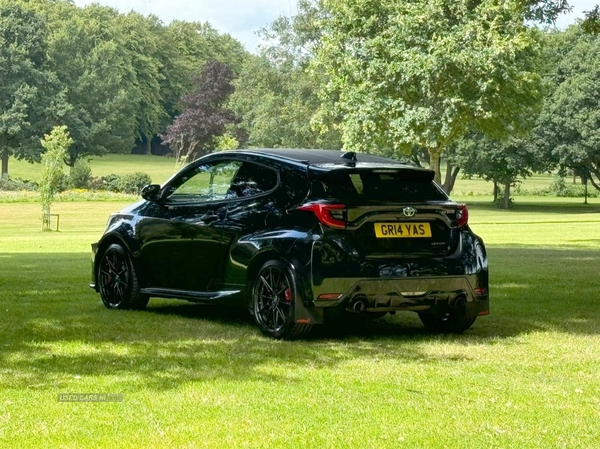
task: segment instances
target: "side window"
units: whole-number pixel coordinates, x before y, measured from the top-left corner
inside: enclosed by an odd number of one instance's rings
[[[231,191],[232,197],[246,197],[259,195],[274,189],[277,185],[278,179],[276,171],[265,166],[253,163],[244,162],[238,171],[231,185]]]
[[[168,196],[169,201],[185,203],[184,202],[212,201],[230,198],[230,189],[232,180],[238,171],[242,163],[238,161],[221,161],[211,164],[202,165],[188,172],[171,186],[174,191]]]

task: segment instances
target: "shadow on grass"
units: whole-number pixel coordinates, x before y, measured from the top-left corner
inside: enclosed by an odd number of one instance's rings
[[[294,367],[332,367],[350,360],[417,360],[421,363],[436,363],[440,361],[469,361],[464,351],[430,351],[431,342],[450,342],[456,345],[486,344],[536,331],[555,331],[584,335],[594,335],[600,333],[600,304],[597,300],[599,253],[592,251],[528,248],[490,248],[490,260],[492,307],[490,316],[478,319],[473,328],[461,335],[431,335],[424,330],[415,314],[400,314],[373,321],[361,327],[342,331],[322,329],[309,339],[295,342],[274,341],[261,336],[244,309],[227,309],[175,301],[152,300],[146,312],[109,311],[102,306],[98,296],[89,287],[89,254],[48,254],[30,253],[0,254],[0,386],[8,388],[58,388],[70,379],[81,377],[115,376],[123,382],[125,388],[137,389],[143,386],[155,389],[177,388],[183,382],[219,379],[268,381],[281,380],[294,382]],[[284,370],[270,370],[263,367],[274,364],[289,368]]]

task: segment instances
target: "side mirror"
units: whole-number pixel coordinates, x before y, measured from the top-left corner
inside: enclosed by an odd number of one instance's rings
[[[141,194],[142,198],[148,201],[154,202],[158,202],[158,201],[160,197],[161,190],[161,186],[157,184],[150,184],[152,185],[147,185],[141,190]]]

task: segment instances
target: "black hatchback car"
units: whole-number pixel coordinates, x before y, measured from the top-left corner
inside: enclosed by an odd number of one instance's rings
[[[194,161],[162,185],[147,185],[142,192],[143,200],[111,216],[100,242],[93,244],[93,287],[100,295],[105,306],[112,309],[143,309],[150,297],[179,298],[196,302],[248,307],[262,333],[275,338],[296,338],[305,335],[314,325],[341,320],[359,320],[402,311],[415,311],[425,326],[435,332],[462,332],[471,326],[478,315],[488,315],[488,267],[484,242],[469,229],[467,207],[451,201],[433,180],[434,171],[403,165],[393,160],[360,153],[319,150],[256,149],[214,153]]]

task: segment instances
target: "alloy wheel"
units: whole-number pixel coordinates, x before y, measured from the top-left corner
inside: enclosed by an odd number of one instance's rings
[[[290,283],[286,275],[281,268],[275,265],[271,265],[263,269],[259,274],[257,278],[254,293],[254,307],[255,317],[259,325],[269,332],[276,333],[280,331],[285,325],[288,322],[292,306],[292,293]]]

